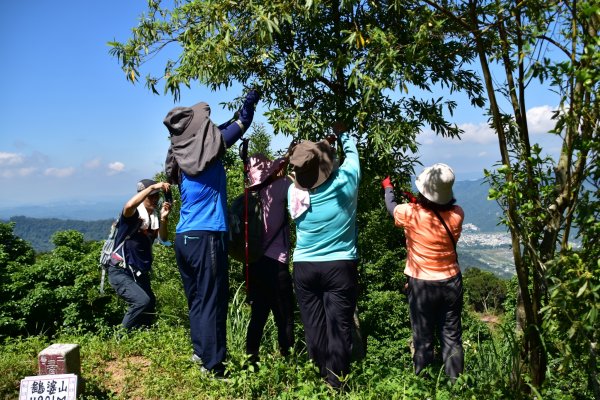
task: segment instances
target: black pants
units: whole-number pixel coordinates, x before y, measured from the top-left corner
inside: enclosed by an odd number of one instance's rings
[[[349,373],[352,349],[353,315],[356,307],[357,295],[357,260],[343,260],[327,262],[294,262],[294,278],[296,293],[302,321],[304,326],[306,342],[309,356],[317,365],[321,374],[332,387],[340,387],[341,383],[338,378]]]
[[[277,330],[278,344],[282,355],[288,355],[290,349],[294,344],[293,292],[291,276],[287,265],[271,258],[264,256],[260,260],[249,265],[249,297],[251,304],[251,315],[246,338],[246,353],[251,355],[253,361],[258,361],[260,343],[263,335],[264,328],[270,312],[272,311]]]
[[[409,278],[408,296],[415,351],[413,359],[416,374],[420,373],[427,365],[431,364],[434,358],[434,347],[435,335],[438,335],[440,340],[445,371],[450,378],[455,379],[464,369],[464,356],[462,344],[462,336],[461,315],[463,303],[463,293],[462,278],[461,273],[447,280],[431,281]]]

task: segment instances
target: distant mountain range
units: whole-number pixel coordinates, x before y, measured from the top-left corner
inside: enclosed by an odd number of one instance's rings
[[[458,203],[463,209],[465,213],[465,224],[471,224],[478,228],[479,232],[507,232],[506,226],[498,225],[502,215],[502,211],[499,205],[494,201],[487,199],[489,190],[489,185],[482,179],[470,181],[459,181],[455,182],[453,190]]]
[[[16,235],[30,242],[36,251],[49,251],[53,247],[50,241],[51,236],[57,231],[73,229],[82,232],[87,240],[100,240],[105,238],[113,219],[117,216],[122,206],[127,199],[118,199],[108,200],[96,201],[82,201],[66,203],[54,203],[42,205],[11,207],[0,208],[0,220],[9,220],[15,223],[14,231]],[[454,192],[457,203],[462,206],[465,212],[465,224],[469,224],[469,230],[482,233],[489,232],[505,232],[506,228],[497,225],[501,214],[500,208],[496,202],[487,200],[488,186],[483,179],[470,181],[457,181],[454,186]]]
[[[128,198],[108,198],[96,201],[78,201],[60,202],[15,206],[0,206],[0,220],[6,220],[15,216],[24,216],[32,218],[54,218],[72,220],[90,221],[113,218],[117,216],[120,210]]]
[[[22,216],[18,216],[8,219],[15,224],[13,230],[15,235],[29,242],[36,252],[46,252],[50,251],[55,247],[50,240],[55,232],[70,230],[75,230],[81,232],[86,240],[101,240],[106,238],[109,232],[113,219],[88,221],[67,219],[49,218],[33,218]]]

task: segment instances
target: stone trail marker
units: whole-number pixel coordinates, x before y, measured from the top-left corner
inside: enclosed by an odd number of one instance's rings
[[[39,375],[43,375],[66,374],[70,373],[80,375],[80,358],[79,345],[75,344],[60,344],[53,344],[41,351],[38,355],[38,359]]]
[[[79,345],[75,344],[53,344],[43,350],[38,355],[38,376],[25,377],[21,382],[19,400],[75,400],[80,389],[81,383],[78,379],[81,367],[80,360]]]
[[[77,395],[77,375],[73,374],[59,374],[55,375],[42,375],[27,377],[21,380],[20,393],[19,400],[75,400]]]

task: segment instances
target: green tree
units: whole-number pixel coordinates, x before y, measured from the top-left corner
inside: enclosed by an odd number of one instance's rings
[[[9,267],[9,263],[13,263],[29,265],[33,264],[35,260],[35,255],[32,246],[22,239],[14,235],[14,223],[8,223],[0,222],[0,272],[4,272]]]
[[[447,38],[441,29],[443,25],[429,7],[412,2],[352,0],[304,1],[281,0],[233,2],[216,2],[207,0],[175,1],[171,9],[163,8],[160,1],[153,0],[127,42],[111,42],[111,54],[117,58],[128,80],[137,82],[146,63],[170,46],[175,48],[175,57],[164,61],[164,69],[150,72],[146,78],[146,86],[157,94],[159,86],[178,99],[181,85],[190,86],[194,80],[214,90],[228,87],[235,82],[261,89],[268,110],[266,115],[275,132],[313,140],[323,138],[333,120],[343,120],[358,140],[366,171],[387,173],[400,167],[409,172],[414,161],[405,155],[408,150],[416,151],[416,135],[422,127],[429,126],[438,134],[456,136],[460,130],[444,118],[444,112],[452,112],[457,105],[454,101],[416,95],[439,87],[466,91],[473,104],[482,105],[481,87],[466,66],[475,54],[472,47]]]
[[[258,123],[254,123],[252,126],[252,132],[246,137],[249,141],[249,145],[248,154],[251,155],[256,153],[260,153],[264,155],[268,158],[273,158],[273,153],[271,147],[271,137],[267,132],[264,124]]]
[[[14,235],[13,231],[14,227],[14,223],[6,223],[0,222],[0,298],[2,298],[2,302],[0,302],[0,337],[19,331],[23,327],[24,321],[14,318],[14,314],[18,308],[18,295],[13,288],[13,274],[18,273],[19,269],[28,268],[35,263],[35,258],[34,250],[29,243]]]
[[[600,59],[598,30],[600,26],[599,5],[596,1],[503,1],[489,2],[474,0],[450,2],[437,2],[426,0],[440,20],[452,21],[453,27],[446,31],[454,38],[472,46],[476,51],[487,96],[490,125],[496,132],[501,156],[498,169],[487,174],[492,186],[490,197],[497,200],[504,210],[504,223],[509,227],[515,264],[520,290],[520,299],[525,318],[522,322],[524,359],[529,367],[533,385],[540,388],[546,375],[548,345],[544,343],[544,335],[541,312],[548,295],[548,270],[558,253],[562,256],[570,252],[569,236],[582,199],[589,198],[582,182],[598,167],[598,124],[600,108],[598,97],[600,71],[597,66]],[[526,101],[531,79],[546,83],[548,90],[558,94],[560,99],[555,113],[556,127],[549,134],[561,136],[563,146],[556,160],[543,155],[542,150],[532,139],[527,120]],[[451,32],[456,23],[462,26],[461,32]],[[506,103],[506,109],[501,104],[502,98]]]
[[[483,271],[477,268],[467,268],[463,274],[464,282],[464,287],[467,294],[469,303],[473,305],[474,309],[479,312],[499,311],[507,295],[507,287],[506,282],[495,275],[491,272],[487,271]]]
[[[3,301],[0,305],[0,336],[14,336],[24,334],[52,334],[62,328],[97,329],[108,324],[118,324],[120,311],[117,302],[109,296],[101,296],[98,290],[100,279],[98,260],[101,243],[84,241],[82,233],[72,230],[56,232],[51,239],[55,247],[53,251],[39,256],[35,262],[28,258],[26,262],[12,264],[7,275],[3,277],[1,289]]]

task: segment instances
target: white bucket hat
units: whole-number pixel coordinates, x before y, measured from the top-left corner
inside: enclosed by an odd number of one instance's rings
[[[425,170],[415,179],[415,184],[419,192],[426,198],[436,204],[444,205],[450,202],[454,198],[452,189],[455,178],[453,170],[447,165],[442,163],[438,163],[424,169]]]

